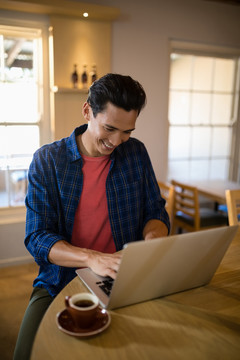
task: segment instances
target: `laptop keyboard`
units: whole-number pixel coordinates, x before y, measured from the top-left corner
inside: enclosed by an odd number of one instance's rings
[[[110,296],[111,290],[113,285],[114,279],[113,279],[109,277],[104,280],[96,282],[96,283],[101,290],[108,296]]]

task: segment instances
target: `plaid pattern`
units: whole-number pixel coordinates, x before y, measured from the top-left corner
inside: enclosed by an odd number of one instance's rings
[[[75,212],[77,208],[83,184],[82,165],[82,158],[78,151],[75,136],[86,131],[87,124],[76,129],[69,137],[42,147],[35,154],[29,170],[29,183],[26,201],[27,212],[25,245],[40,266],[40,272],[33,285],[46,288],[53,297],[75,276],[75,269],[63,267],[51,264],[48,260],[48,254],[53,244],[59,240],[65,240],[71,243],[71,237]],[[111,229],[117,250],[121,250],[125,243],[138,240],[143,238],[142,232],[145,225],[150,219],[159,219],[169,227],[169,220],[165,207],[165,201],[161,196],[148,154],[143,144],[138,140],[131,138],[128,141],[118,146],[111,155],[111,164],[106,184],[107,197]]]

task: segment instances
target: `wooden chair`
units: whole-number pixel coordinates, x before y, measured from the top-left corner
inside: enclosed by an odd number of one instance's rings
[[[203,208],[199,206],[199,200],[198,189],[194,187],[172,180],[172,184],[175,190],[173,213],[173,227],[172,232],[175,233],[178,227],[180,233],[184,229],[189,232],[194,231],[198,231],[203,229],[221,226],[225,226],[228,224],[228,220],[227,216],[215,210],[208,208]]]
[[[171,184],[166,183],[164,182],[158,181],[158,184],[161,192],[161,196],[166,200],[166,206],[165,206],[169,216],[171,226],[172,226],[173,216],[174,198],[174,186]]]
[[[227,207],[228,211],[228,215],[229,225],[235,225],[239,224],[240,226],[240,189],[238,190],[227,190],[225,191],[226,197]]]

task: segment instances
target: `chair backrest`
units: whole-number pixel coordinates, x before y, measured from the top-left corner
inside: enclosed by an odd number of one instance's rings
[[[164,182],[158,181],[158,184],[161,192],[161,196],[166,200],[166,209],[168,213],[170,221],[171,224],[172,222],[173,215],[174,199],[174,191],[175,193],[174,186],[171,184],[169,184]]]
[[[235,225],[239,224],[240,226],[240,189],[238,190],[226,190],[225,192],[226,196],[226,200],[228,212],[228,215],[229,225]]]
[[[177,222],[176,215],[180,212],[188,217],[193,219],[193,225],[188,225],[184,224],[184,227],[191,231],[196,231],[200,229],[200,214],[199,209],[198,188],[191,186],[172,180],[171,182],[174,187],[175,191],[174,203],[173,220],[175,222]]]

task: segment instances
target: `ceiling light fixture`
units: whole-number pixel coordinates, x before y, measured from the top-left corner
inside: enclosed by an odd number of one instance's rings
[[[86,12],[84,12],[83,15],[84,17],[88,17],[88,13]]]

